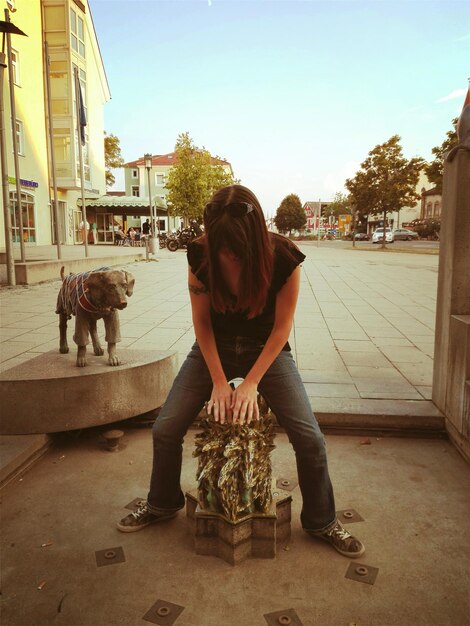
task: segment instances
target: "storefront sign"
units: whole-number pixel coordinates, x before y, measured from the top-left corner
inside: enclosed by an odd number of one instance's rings
[[[23,187],[33,188],[37,188],[39,187],[39,183],[35,181],[30,180],[20,179],[20,185]],[[14,177],[8,177],[8,182],[13,185],[17,184],[16,183],[16,178]]]

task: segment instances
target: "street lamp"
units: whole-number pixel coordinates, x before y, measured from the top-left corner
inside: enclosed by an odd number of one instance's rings
[[[144,156],[145,163],[145,167],[147,171],[148,187],[149,209],[150,213],[151,229],[151,235],[153,239],[155,236],[155,225],[153,211],[151,196],[151,186],[150,173],[152,166],[152,155],[147,152]]]
[[[0,53],[0,158],[2,174],[2,200],[4,217],[7,281],[10,286],[16,285],[12,233],[12,228],[10,212],[9,187],[7,168],[6,143],[6,133],[4,109],[4,74],[7,67],[5,55],[5,40],[7,44],[11,98],[13,104],[12,115],[13,121],[17,118],[13,115],[14,103],[14,87],[11,77],[11,49],[10,34],[28,36],[10,21],[8,9],[5,9],[5,21],[0,21],[0,31],[2,35],[2,45]],[[21,256],[24,261],[24,247],[21,200],[21,194],[19,178],[19,170],[17,157],[16,134],[15,122],[13,122],[12,136],[14,148],[15,161],[16,193],[16,204],[18,211],[20,224],[19,225]]]

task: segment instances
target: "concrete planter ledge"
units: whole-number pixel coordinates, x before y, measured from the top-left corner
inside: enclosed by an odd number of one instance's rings
[[[168,393],[177,371],[177,354],[163,351],[145,350],[134,350],[121,348],[117,351],[123,365],[114,367],[107,365],[107,356],[98,357],[88,353],[88,365],[82,369],[75,365],[76,354],[74,350],[64,355],[53,350],[0,373],[0,394],[2,398],[2,419],[0,429],[0,435],[48,433],[65,431],[111,423],[146,413],[162,405]]]
[[[430,401],[371,399],[310,398],[313,410],[321,427],[325,430],[337,429],[342,430],[377,431],[387,431],[393,434],[434,435],[445,433],[445,418],[439,409]]]
[[[62,260],[50,259],[29,260],[25,262],[15,261],[15,273],[17,285],[30,285],[60,278],[60,266],[65,266],[66,274],[83,272],[101,266],[108,266],[113,267],[137,261],[145,260],[145,248],[135,248],[132,252],[125,256],[115,253],[112,249],[107,253],[98,258],[94,257],[72,259],[68,258]],[[0,253],[0,282],[6,282],[6,261],[6,257],[5,253]]]

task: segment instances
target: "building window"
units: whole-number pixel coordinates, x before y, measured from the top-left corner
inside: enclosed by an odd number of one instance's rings
[[[426,206],[426,217],[432,217],[432,214],[433,206],[431,202],[428,202]]]
[[[23,229],[23,238],[24,242],[30,242],[34,243],[36,240],[35,224],[34,207],[34,198],[31,194],[21,193],[21,205]],[[17,196],[16,192],[10,192],[9,196],[10,200],[10,208],[13,242],[18,243],[20,240],[20,219],[19,208],[17,205]]]
[[[78,53],[81,57],[85,58],[85,44],[84,25],[84,21],[71,7],[70,12],[70,19],[71,41],[71,45],[73,50]]]
[[[17,119],[16,122],[15,129],[16,133],[17,145],[18,155],[22,155],[23,156],[25,155],[24,146],[24,139],[23,122]]]
[[[53,115],[70,115],[69,104],[69,100],[70,86],[69,81],[70,77],[69,66],[68,62],[64,60],[50,60],[50,67],[51,100],[52,112]]]
[[[79,81],[82,95],[83,107],[85,113],[85,117],[88,121],[87,98],[86,72],[76,65],[72,63],[73,79],[73,108],[75,132],[75,147],[76,169],[76,178],[80,178],[79,150],[78,141],[78,135],[76,129],[77,101],[77,96],[75,86],[75,68],[78,68]],[[89,151],[89,147],[88,126],[85,126],[85,145],[82,146],[82,152],[84,172],[84,180],[91,182]]]
[[[19,86],[20,84],[19,61],[19,53],[15,50],[11,49],[11,61],[13,73],[13,80],[15,85]]]
[[[91,182],[90,166],[89,157],[89,142],[88,133],[85,129],[85,145],[82,145],[82,159],[83,163],[84,181]],[[79,156],[78,135],[77,131],[75,129],[75,143],[76,165],[76,177],[79,178],[81,177]]]
[[[136,197],[140,197],[140,190],[139,186],[132,186],[131,191],[132,189],[132,196]]]
[[[434,217],[438,217],[440,214],[440,205],[439,201],[436,201],[434,204]]]
[[[75,81],[75,68],[78,67],[79,77],[79,81],[82,94],[83,106],[85,112],[85,116],[88,121],[87,100],[87,93],[86,72],[73,63],[72,66],[72,71],[73,93],[73,113],[76,117],[77,108],[76,104]]]
[[[55,47],[57,46],[62,47],[66,45],[66,27],[65,22],[66,14],[64,5],[57,6],[53,5],[54,6],[43,6],[44,13],[45,39],[48,42],[49,46]]]
[[[132,178],[138,178],[138,171],[137,169],[133,169],[132,172]]]
[[[156,185],[162,186],[163,184],[164,186],[164,174],[162,173],[156,173],[155,178],[156,176]]]

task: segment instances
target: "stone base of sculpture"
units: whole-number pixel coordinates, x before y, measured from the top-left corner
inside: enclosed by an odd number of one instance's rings
[[[259,558],[275,558],[278,547],[287,543],[290,537],[291,529],[291,495],[286,492],[275,490],[272,495],[272,503],[269,511],[265,513],[253,512],[233,522],[222,514],[209,510],[205,510],[199,505],[197,491],[186,492],[186,510],[187,516],[191,523],[194,539],[195,550],[198,555],[217,556],[233,566],[250,557]]]

